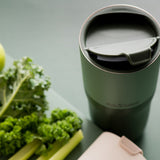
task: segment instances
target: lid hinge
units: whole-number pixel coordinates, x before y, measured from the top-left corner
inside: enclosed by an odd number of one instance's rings
[[[135,144],[130,140],[124,136],[123,135],[120,139],[119,143],[121,147],[122,148],[126,151],[131,155],[133,155],[142,154],[143,156],[143,152],[142,149],[141,149]]]

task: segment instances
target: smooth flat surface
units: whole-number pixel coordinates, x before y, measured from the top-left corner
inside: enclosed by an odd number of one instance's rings
[[[84,20],[93,12],[98,9],[111,4],[120,3],[129,3],[143,8],[148,11],[160,22],[160,2],[157,0],[147,0],[143,1],[135,0],[114,0],[110,1],[102,0],[81,0],[77,1],[71,0],[20,0],[0,0],[0,41],[6,49],[7,54],[14,58],[18,59],[24,56],[28,56],[34,59],[35,62],[43,66],[48,74],[51,78],[53,90],[57,92],[89,119],[88,104],[84,91],[83,86],[78,40],[79,31]],[[160,111],[160,84],[159,79],[156,93],[152,103],[150,117],[144,134],[141,140],[136,143],[143,149],[145,157],[149,160],[159,160],[160,132],[160,125],[159,127],[160,117],[159,115]],[[90,130],[93,128],[86,127]]]

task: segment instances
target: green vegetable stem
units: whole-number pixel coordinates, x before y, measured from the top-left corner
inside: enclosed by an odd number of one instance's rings
[[[43,155],[38,158],[37,160],[63,160],[81,141],[83,139],[83,135],[82,130],[78,130],[68,142],[62,145],[62,144],[58,142],[59,143],[54,142],[56,143],[52,145],[55,145],[52,147],[54,148],[50,150],[50,151]]]
[[[80,142],[83,138],[83,134],[81,130],[77,131],[73,137],[63,146],[54,154],[53,155],[49,160],[63,160]]]
[[[30,156],[30,155],[34,154],[34,153],[42,143],[40,140],[36,139],[34,140],[30,143],[26,145],[18,152],[10,158],[8,159],[11,160],[27,160]]]

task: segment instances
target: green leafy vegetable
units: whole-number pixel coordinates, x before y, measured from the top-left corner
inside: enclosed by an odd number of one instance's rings
[[[1,123],[2,126],[7,123],[12,124],[14,123],[14,126],[10,125],[11,129],[8,126],[5,131],[3,126],[1,131],[0,132],[3,131],[3,133],[0,139],[0,155],[9,155],[15,153],[18,149],[22,148],[16,155],[21,155],[22,150],[23,152],[23,156],[26,157],[32,156],[34,152],[30,151],[33,149],[35,151],[35,148],[39,148],[36,152],[39,155],[46,153],[49,149],[49,152],[52,148],[53,143],[57,144],[56,146],[62,147],[66,142],[72,138],[75,133],[81,128],[82,122],[82,121],[74,112],[67,110],[54,109],[51,114],[52,115],[49,119],[44,115],[39,117],[37,113],[33,113],[30,115],[25,116],[18,119],[16,118],[6,118],[4,122]],[[9,134],[18,135],[18,139],[17,136],[9,137],[7,136],[5,141],[4,142],[4,138],[6,134]],[[61,118],[60,119],[56,119],[56,120],[53,118],[55,114],[61,116]],[[28,152],[27,150],[28,146],[30,146],[30,150]],[[15,132],[14,128],[16,128],[18,132]],[[11,159],[16,156],[15,155],[14,154]],[[40,145],[39,141],[41,141],[41,146],[38,145]],[[24,153],[24,150],[26,150],[26,153]],[[67,114],[63,114],[67,112]],[[18,146],[17,144],[16,142],[18,142]],[[26,145],[26,147],[22,146]],[[37,143],[35,142],[38,141]],[[8,143],[3,143],[6,142]]]
[[[41,147],[40,148],[39,152],[37,151],[38,154],[41,154],[47,150],[51,148],[52,144],[56,141],[65,143],[66,142],[74,135],[76,131],[80,129],[82,124],[82,120],[73,112],[68,110],[54,109],[51,114],[52,116],[48,119],[44,113],[41,117],[35,112],[20,118],[7,117],[5,120],[0,123],[0,155],[9,155],[14,154],[14,153],[25,145],[35,140],[35,139],[39,139],[43,144],[43,151]],[[64,115],[59,119],[56,120],[53,118],[56,112],[57,116],[62,114]],[[63,114],[64,113],[66,112],[67,111],[67,114]]]
[[[44,75],[43,68],[37,65],[35,65],[31,59],[27,57],[25,57],[20,60],[14,61],[13,66],[8,69],[0,74],[0,157],[5,156],[11,156],[10,160],[26,160],[34,154],[39,155],[41,159],[43,156],[46,160],[46,154],[51,158],[54,154],[63,153],[62,157],[64,157],[79,143],[82,138],[80,135],[76,138],[74,138],[79,129],[80,131],[82,125],[82,121],[75,112],[71,111],[67,109],[54,109],[51,113],[50,117],[46,116],[45,112],[48,108],[48,103],[46,99],[45,92],[49,89],[51,82],[50,84],[49,78]],[[61,148],[66,148],[67,144],[69,150],[63,149],[61,152]],[[72,141],[70,140],[75,139]]]
[[[41,112],[39,111],[43,112],[47,109],[48,105],[47,100],[46,102],[45,91],[50,87],[50,83],[49,78],[44,76],[44,72],[42,67],[39,66],[34,64],[30,58],[26,57],[22,59],[14,62],[12,67],[5,71],[0,75],[0,119],[4,118],[9,115],[16,116],[20,115],[22,116],[36,111]]]
[[[68,110],[65,109],[63,110],[56,108],[58,109],[54,109],[51,113],[51,117],[50,119],[49,117],[47,122],[46,120],[47,118],[45,117],[44,116],[40,123],[37,129],[38,129],[38,134],[42,137],[44,142],[51,143],[55,140],[61,141],[62,140],[68,140],[77,130],[81,128],[82,122],[82,121],[77,115],[75,112]],[[57,118],[58,117],[60,118]]]
[[[23,117],[19,118],[7,117],[4,121],[0,123],[0,155],[9,155],[14,153],[24,145],[29,142],[30,142],[37,137],[35,133],[36,133],[37,129],[36,128],[38,127],[39,117],[36,113],[32,113],[31,115],[27,115]],[[32,134],[33,133],[34,137],[32,136],[31,138],[31,134],[27,135],[30,130]],[[28,140],[29,139],[31,140]]]

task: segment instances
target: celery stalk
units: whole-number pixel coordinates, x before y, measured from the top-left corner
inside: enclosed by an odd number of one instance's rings
[[[83,134],[81,130],[77,131],[73,137],[65,144],[48,160],[62,160],[76,147],[80,142],[83,138]]]
[[[31,143],[29,143],[22,148],[10,158],[8,159],[11,160],[26,160],[33,155],[38,148],[43,143],[38,139],[33,140]]]
[[[64,143],[58,142],[60,141],[55,141],[52,145],[51,147],[52,149],[48,151],[49,152],[43,154],[39,157],[38,158],[37,160],[48,160],[51,156],[52,158],[52,154],[53,155],[61,148]]]
[[[78,145],[83,138],[83,134],[81,130],[78,130],[68,142],[64,144],[64,143],[57,141],[53,143],[52,148],[52,149],[48,151],[48,153],[42,155],[36,160],[62,160]],[[38,148],[42,144],[41,140],[37,139],[36,139],[30,143],[26,145],[10,158],[8,159],[11,160],[26,160],[33,155]]]

